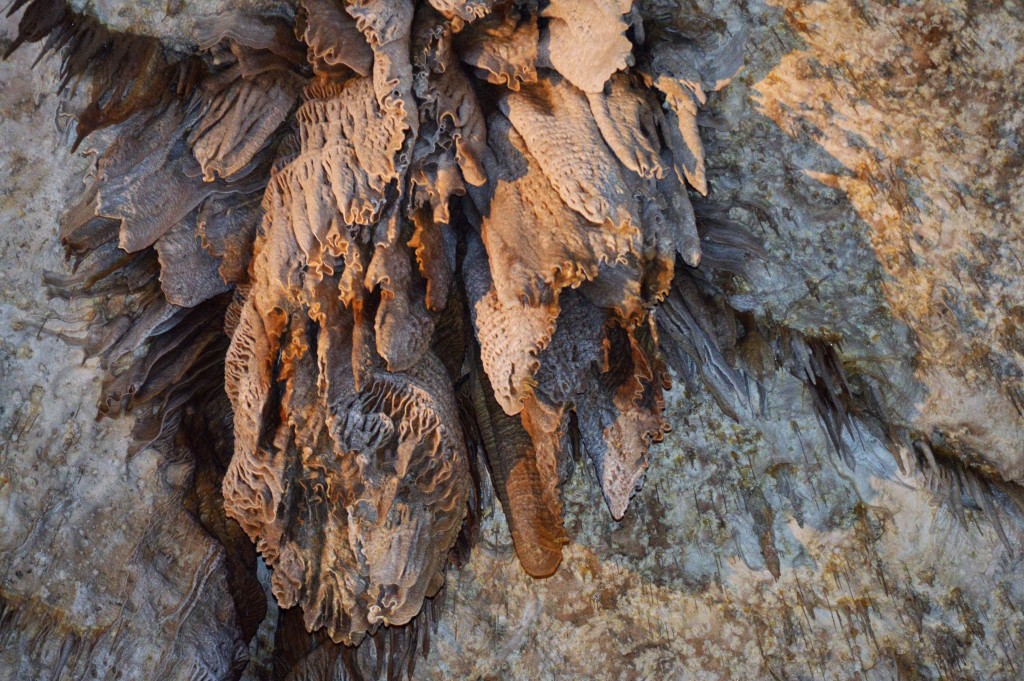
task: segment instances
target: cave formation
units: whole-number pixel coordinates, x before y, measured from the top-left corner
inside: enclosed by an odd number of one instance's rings
[[[188,48],[112,27],[62,0],[14,0],[7,16],[18,18],[7,56],[38,42],[41,57],[57,61],[70,153],[88,148],[92,158],[80,197],[69,201],[58,231],[68,268],[44,275],[48,294],[88,308],[78,333],[60,333],[60,343],[81,347],[103,373],[95,407],[98,419],[134,418],[127,457],[149,450],[194,465],[183,503],[223,550],[239,635],[227,672],[194,671],[194,679],[241,676],[270,591],[282,613],[271,678],[344,678],[348,675],[413,676],[451,597],[445,576],[470,561],[492,498],[501,507],[519,566],[536,581],[557,575],[572,537],[565,525],[564,488],[583,475],[614,522],[624,521],[670,430],[685,443],[688,433],[667,415],[666,394],[674,384],[707,396],[730,421],[755,421],[765,413],[766,380],[782,371],[806,393],[834,466],[856,467],[855,442],[870,430],[905,471],[924,475],[931,499],[967,524],[981,518],[1012,552],[1024,497],[1016,481],[907,420],[869,378],[849,372],[840,338],[795,327],[742,301],[756,270],[772,257],[762,237],[709,189],[715,183],[701,138],[708,106],[743,68],[748,36],[694,6],[651,0],[303,0],[275,10],[229,8],[202,19]],[[758,485],[741,483],[764,571],[777,581],[783,572],[773,510]],[[57,671],[88,669],[79,649]]]

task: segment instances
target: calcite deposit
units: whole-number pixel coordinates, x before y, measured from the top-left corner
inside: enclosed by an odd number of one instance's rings
[[[1020,678],[1021,604],[1023,350],[1014,337],[1021,300],[1019,119],[1024,18],[1013,3],[880,5],[841,0],[819,2],[315,0],[251,4],[205,1],[83,4],[16,0],[2,36],[3,167],[2,378],[0,417],[0,678],[957,678]]]

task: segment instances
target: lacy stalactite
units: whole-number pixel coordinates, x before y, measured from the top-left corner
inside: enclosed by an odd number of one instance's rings
[[[381,624],[404,625],[443,584],[445,566],[465,516],[471,481],[454,385],[469,375],[475,399],[462,416],[475,420],[522,564],[531,575],[548,576],[559,566],[564,535],[560,494],[573,429],[590,457],[612,516],[620,519],[642,483],[650,446],[665,433],[662,391],[668,384],[654,320],[658,303],[669,294],[678,259],[695,267],[701,258],[694,214],[682,182],[706,192],[695,114],[705,86],[685,77],[702,66],[670,44],[644,42],[641,15],[626,3],[422,2],[302,0],[293,20],[234,12],[210,20],[196,55],[176,58],[152,40],[116,35],[52,0],[35,0],[22,15],[19,42],[43,40],[62,54],[67,85],[92,87],[77,134],[117,124],[114,140],[98,158],[94,182],[62,230],[77,272],[49,282],[63,295],[105,295],[112,308],[85,347],[111,367],[99,410],[107,416],[138,407],[150,412],[146,443],[173,430],[179,408],[221,372],[233,412],[234,454],[223,480],[225,506],[273,568],[273,591],[283,607],[301,606],[308,630],[324,628],[337,642],[354,643]],[[450,306],[468,310],[479,352],[452,346]],[[131,65],[110,62],[123,51]]]

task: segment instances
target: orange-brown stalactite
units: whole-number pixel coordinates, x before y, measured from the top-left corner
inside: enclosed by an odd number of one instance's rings
[[[301,0],[290,35],[286,18],[236,10],[212,18],[201,30],[198,52],[182,61],[151,39],[118,36],[94,25],[76,34],[61,2],[34,0],[22,19],[22,40],[74,34],[58,42],[69,75],[99,84],[80,119],[88,128],[121,123],[98,159],[95,184],[68,216],[62,238],[80,263],[78,276],[50,281],[66,295],[113,294],[108,321],[82,342],[110,366],[100,411],[110,416],[139,404],[153,411],[156,435],[173,433],[181,411],[219,373],[232,408],[234,454],[223,476],[223,508],[251,538],[273,572],[273,591],[282,607],[300,606],[306,627],[351,645],[381,627],[405,625],[438,590],[467,511],[471,485],[465,432],[479,432],[521,563],[535,577],[555,572],[566,540],[561,493],[576,427],[612,516],[619,520],[642,483],[650,448],[665,432],[662,391],[668,384],[654,326],[659,303],[716,275],[685,268],[702,262],[697,223],[683,181],[706,191],[695,109],[715,87],[677,66],[671,41],[643,39],[642,17],[629,2],[452,2]],[[99,59],[93,35],[127,45],[167,78],[111,107],[110,90],[139,80]],[[709,328],[676,323],[669,334],[699,345]],[[472,405],[457,409],[455,384],[471,382]],[[700,367],[719,356],[696,353]]]

